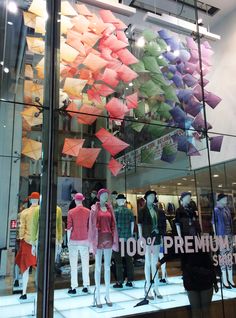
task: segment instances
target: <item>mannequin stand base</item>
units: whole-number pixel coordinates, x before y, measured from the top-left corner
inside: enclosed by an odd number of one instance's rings
[[[28,294],[26,299],[19,299],[19,303],[23,304],[26,303],[31,303],[35,301],[35,297],[34,296],[30,296]]]
[[[102,313],[109,312],[119,310],[125,309],[118,304],[114,303],[112,303],[112,307],[108,306],[108,305],[103,303],[102,306],[102,308],[97,308],[96,306],[92,306],[88,307],[90,308],[94,311],[98,313]]]

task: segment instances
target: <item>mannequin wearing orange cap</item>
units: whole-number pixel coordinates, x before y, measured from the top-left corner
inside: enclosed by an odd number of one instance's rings
[[[69,257],[71,269],[71,287],[67,293],[72,295],[76,293],[76,289],[78,286],[78,250],[80,253],[82,268],[83,287],[82,292],[84,293],[88,293],[88,286],[90,285],[89,270],[89,255],[88,232],[88,225],[90,210],[84,207],[82,203],[85,198],[82,193],[76,193],[74,197],[76,207],[70,210],[69,209],[67,220],[67,233],[69,252]]]
[[[104,253],[104,277],[106,290],[105,299],[106,304],[111,307],[112,305],[109,297],[110,281],[110,266],[111,260],[112,250],[117,251],[119,250],[118,241],[118,236],[115,217],[112,206],[109,202],[108,204],[109,192],[106,188],[99,190],[97,196],[100,201],[95,203],[91,208],[89,223],[89,240],[91,252],[95,255],[95,278],[94,304],[99,308],[102,308],[100,297],[100,286],[101,274],[102,256]]]
[[[31,206],[21,212],[20,217],[20,226],[19,230],[20,246],[19,250],[16,256],[15,263],[19,266],[21,273],[23,273],[22,277],[23,285],[23,289],[22,294],[20,297],[21,300],[26,300],[27,298],[26,292],[29,276],[29,268],[32,266],[36,266],[37,262],[34,249],[31,238],[32,234],[32,221],[35,211],[39,210],[39,204],[38,206],[40,196],[38,192],[32,192],[28,198],[30,202]]]

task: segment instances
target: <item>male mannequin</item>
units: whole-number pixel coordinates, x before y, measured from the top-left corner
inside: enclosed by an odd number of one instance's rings
[[[116,200],[118,193],[118,192],[114,190],[113,192],[112,190],[111,197],[111,203],[114,210],[117,206],[117,202]]]
[[[71,287],[68,292],[70,294],[76,294],[76,287],[78,287],[78,250],[80,253],[82,268],[83,286],[82,293],[88,293],[88,286],[90,285],[89,270],[89,254],[88,231],[88,225],[90,210],[84,207],[83,206],[82,202],[85,198],[82,193],[76,193],[74,197],[76,207],[70,210],[69,209],[67,220],[67,235],[69,251],[69,257],[71,269]]]
[[[214,213],[212,219],[213,228],[215,235],[224,236],[228,236],[229,248],[225,248],[220,251],[221,256],[225,256],[231,254],[233,257],[233,226],[231,212],[227,205],[228,197],[225,193],[218,194],[216,207],[214,209]],[[223,286],[228,289],[236,288],[236,286],[233,280],[233,270],[232,265],[222,265],[221,268],[222,274],[222,278]]]
[[[132,211],[125,206],[126,198],[123,194],[119,194],[116,198],[116,204],[117,206],[114,211],[115,215],[118,233],[118,237],[124,239],[124,244],[125,248],[124,255],[126,264],[127,276],[127,281],[126,286],[133,287],[132,282],[134,278],[134,272],[133,261],[132,257],[127,254],[127,247],[126,242],[129,238],[133,236],[134,226],[134,216]],[[124,271],[121,253],[121,247],[119,243],[119,252],[113,252],[116,267],[116,271],[117,281],[113,288],[123,288],[123,271]]]
[[[141,238],[143,237],[146,241],[145,264],[145,277],[147,286],[148,288],[150,284],[150,280],[151,272],[153,277],[156,271],[156,265],[158,261],[159,254],[162,237],[166,231],[166,217],[164,211],[157,209],[155,204],[157,201],[156,195],[157,195],[155,191],[150,190],[145,193],[144,200],[145,198],[146,202],[145,206],[138,211],[138,225],[139,237]],[[162,298],[162,297],[158,289],[158,276],[156,276],[154,283],[154,293],[157,298]],[[147,240],[149,237],[155,240],[153,245],[148,244]],[[150,290],[148,297],[150,299],[154,299],[154,298]]]
[[[92,190],[90,194],[90,207],[91,209],[92,205],[96,204],[95,203],[99,201],[97,197],[97,191],[96,190]]]
[[[32,192],[29,198],[30,204],[31,204],[29,208],[24,210],[20,213],[20,226],[19,230],[20,246],[19,250],[16,256],[15,262],[20,269],[21,273],[23,273],[22,278],[23,287],[22,294],[20,297],[21,300],[26,300],[27,296],[26,294],[28,281],[29,277],[29,268],[32,266],[36,266],[37,264],[34,247],[32,243],[32,222],[35,212],[40,209],[38,204],[40,196],[38,192]]]
[[[76,190],[72,190],[71,193],[71,201],[69,206],[69,210],[70,210],[76,207],[75,198],[75,194],[78,192]]]
[[[108,201],[109,195],[109,191],[106,189],[100,189],[97,195],[99,201],[91,207],[91,210],[89,222],[89,240],[91,252],[95,254],[95,285],[96,287],[94,293],[94,303],[98,308],[102,308],[100,297],[100,284],[101,276],[102,254],[104,254],[104,276],[106,291],[105,301],[108,306],[112,306],[109,295],[110,281],[110,266],[111,260],[112,250],[118,251],[118,237],[115,218],[112,206]]]

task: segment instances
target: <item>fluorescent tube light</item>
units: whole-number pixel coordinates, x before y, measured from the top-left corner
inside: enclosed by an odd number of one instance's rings
[[[197,32],[197,28],[196,24],[168,15],[163,13],[159,15],[148,12],[144,17],[144,21],[154,23],[162,26],[166,26],[172,29],[182,32],[191,34],[193,32]],[[219,35],[208,32],[206,28],[205,27],[199,26],[199,33],[206,38],[212,40],[220,40],[221,38]]]
[[[136,9],[123,4],[113,2],[109,0],[83,0],[81,2],[95,6],[99,7],[104,9],[111,10],[116,13],[118,13],[127,16],[131,16],[135,14],[136,13]]]

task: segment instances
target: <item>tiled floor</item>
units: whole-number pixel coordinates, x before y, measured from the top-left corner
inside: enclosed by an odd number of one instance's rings
[[[92,307],[93,295],[70,297],[65,289],[55,291],[55,299],[54,303],[55,311],[54,317],[59,318],[72,318],[76,317],[83,318],[92,317],[109,318],[145,312],[150,312],[159,310],[184,306],[189,304],[188,299],[183,287],[181,277],[171,277],[168,285],[160,285],[159,290],[164,297],[150,302],[148,305],[133,308],[143,297],[144,291],[143,289],[144,281],[137,281],[134,288],[127,288],[116,290],[111,287],[110,292],[110,297],[114,307],[109,307],[105,305],[104,296],[105,290],[103,285],[101,289],[101,298],[103,301],[103,308],[99,309],[95,307]],[[36,294],[32,294],[28,294],[28,302],[24,303],[19,303],[19,295],[6,296],[0,297],[0,318],[20,317],[22,318],[35,316]],[[236,291],[223,290],[224,299],[236,298]],[[214,294],[213,301],[222,299],[219,291],[218,294]],[[94,290],[92,286],[90,290]]]

